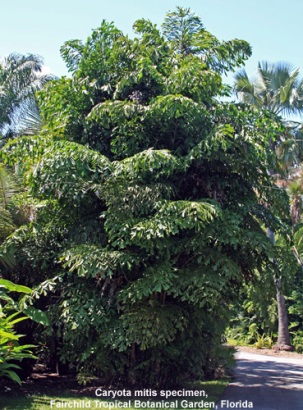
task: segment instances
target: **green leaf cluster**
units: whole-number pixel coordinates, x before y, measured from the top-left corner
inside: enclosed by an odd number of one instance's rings
[[[8,280],[0,279],[0,377],[7,377],[21,385],[21,381],[16,371],[21,367],[12,362],[21,361],[26,358],[36,358],[32,353],[31,349],[35,347],[34,345],[26,344],[20,344],[19,340],[24,335],[16,334],[14,327],[16,324],[24,320],[28,319],[28,316],[20,315],[19,311],[13,313],[9,313],[15,305],[14,301],[8,294],[8,292],[31,293],[31,289],[25,286],[15,284]]]

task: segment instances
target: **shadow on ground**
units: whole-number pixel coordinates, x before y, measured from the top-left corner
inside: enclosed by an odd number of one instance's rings
[[[270,358],[259,359],[260,356],[248,355],[248,358],[242,358],[238,359],[234,377],[219,403],[218,410],[223,409],[232,408],[252,408],[255,410],[303,410],[303,361],[298,364],[283,362],[282,364],[278,359]],[[251,407],[246,407],[245,402],[251,403]],[[236,407],[232,404],[237,402],[242,402]]]

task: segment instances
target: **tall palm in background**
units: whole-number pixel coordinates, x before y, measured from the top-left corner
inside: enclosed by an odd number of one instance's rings
[[[43,87],[45,83],[55,78],[49,74],[46,75],[42,74],[43,62],[42,57],[31,54],[24,55],[13,53],[0,60],[0,133],[3,138],[14,137],[21,134],[34,134],[41,129],[41,122],[38,107],[36,101],[35,93]]]
[[[42,73],[43,65],[43,61],[41,57],[33,54],[24,55],[13,53],[0,60],[0,147],[5,144],[7,138],[13,138],[21,134],[34,135],[40,131],[42,126],[35,94],[39,90],[49,81],[54,79],[55,77],[49,74],[45,75]],[[17,188],[16,181],[14,177],[4,165],[0,163],[0,243],[6,237],[16,228],[9,209],[9,203]],[[0,262],[10,266],[14,263],[9,256],[5,256],[0,254]]]
[[[284,116],[288,116],[292,114],[301,115],[303,107],[303,81],[299,76],[299,69],[295,69],[289,64],[285,62],[279,62],[273,64],[266,62],[259,62],[256,76],[250,80],[244,68],[235,74],[235,83],[234,88],[240,101],[254,105],[258,107],[267,109],[278,115]]]
[[[285,132],[278,137],[271,145],[278,158],[277,169],[269,170],[271,174],[280,174],[279,178],[283,177],[287,180],[294,171],[298,172],[298,169],[303,158],[302,131],[302,124],[298,119],[303,113],[303,81],[299,76],[299,70],[293,68],[290,64],[283,62],[272,64],[265,61],[258,64],[258,68],[256,76],[250,79],[244,69],[238,72],[235,76],[234,90],[239,100],[244,103],[251,104],[260,109],[265,109],[270,111],[281,118],[285,126]],[[275,281],[278,309],[278,319],[279,327],[277,344],[286,348],[290,345],[290,340],[288,327],[287,312],[284,299],[282,292],[282,277],[275,277]],[[274,233],[268,228],[268,235],[274,243],[275,240]],[[294,210],[292,206],[292,217],[294,217]],[[289,116],[296,116],[290,120]]]
[[[302,137],[302,125],[300,118],[303,113],[303,81],[299,76],[299,69],[294,69],[293,66],[285,62],[278,62],[273,64],[266,62],[259,62],[256,76],[250,79],[244,69],[239,71],[235,76],[235,80],[234,89],[237,97],[241,102],[251,104],[259,108],[268,110],[279,116],[283,121],[287,131],[275,141],[272,146],[280,160],[280,170],[288,170],[293,165],[297,166],[303,159],[302,154],[303,150]]]

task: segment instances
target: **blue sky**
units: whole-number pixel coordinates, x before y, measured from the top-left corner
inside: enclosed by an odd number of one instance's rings
[[[303,0],[291,0],[287,2],[280,0],[103,0],[53,0],[49,1],[35,0],[11,0],[1,3],[0,44],[0,56],[4,56],[12,52],[29,53],[39,54],[44,57],[45,63],[57,76],[66,75],[67,71],[59,53],[60,46],[67,40],[78,38],[84,40],[91,34],[91,30],[98,27],[103,19],[114,21],[117,27],[126,33],[132,34],[132,25],[135,20],[142,17],[150,19],[154,23],[161,24],[167,11],[173,10],[178,6],[189,7],[200,16],[205,28],[222,40],[238,38],[248,41],[253,46],[253,55],[247,63],[246,68],[250,76],[255,72],[258,61],[265,60],[272,62],[284,60],[291,63],[296,67],[302,67],[303,76],[303,26],[302,22],[303,10]]]

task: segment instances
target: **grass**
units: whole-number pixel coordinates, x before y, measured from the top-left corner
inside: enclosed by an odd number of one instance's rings
[[[81,397],[72,395],[60,394],[58,391],[58,396],[50,395],[31,395],[15,397],[11,394],[10,396],[6,395],[0,395],[0,410],[38,410],[61,409],[97,409],[118,410],[114,401],[97,399],[97,397]],[[205,382],[198,382],[190,387],[186,387],[186,390],[194,390],[205,391],[207,397],[171,397],[166,401],[173,402],[178,401],[177,409],[187,408],[181,405],[181,401],[186,400],[189,404],[188,408],[194,408],[194,404],[203,401],[209,403],[213,403],[217,402],[224,391],[228,383],[228,379],[222,379],[220,380]],[[152,407],[134,407],[134,402],[131,403],[131,406],[128,406],[129,396],[125,398],[118,398],[117,400],[124,402],[129,410],[136,410],[140,408],[144,408],[147,409]],[[145,397],[140,399],[141,402],[145,402],[149,399]],[[153,400],[160,401],[163,399],[159,397]],[[213,408],[206,405],[205,409]],[[201,410],[203,410],[203,408],[196,406]],[[157,407],[161,408],[165,407]]]

